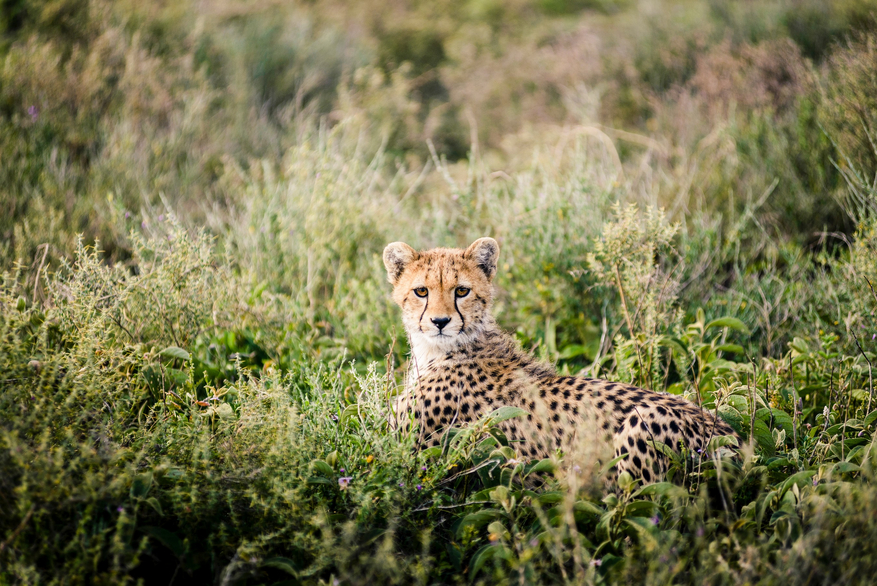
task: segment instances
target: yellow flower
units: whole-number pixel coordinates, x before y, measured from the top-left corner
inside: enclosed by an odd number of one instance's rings
[[[366,458],[366,462],[367,464],[371,464],[374,459],[374,456],[372,455],[368,455]]]

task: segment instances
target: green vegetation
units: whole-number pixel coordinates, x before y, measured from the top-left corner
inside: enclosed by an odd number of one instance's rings
[[[434,0],[430,2],[110,2],[102,0],[0,0],[0,584],[83,583],[363,584],[869,583],[877,568],[877,402],[873,392],[877,356],[877,23],[873,1]],[[387,411],[404,378],[408,349],[379,256],[385,244],[399,239],[421,248],[464,245],[487,234],[502,245],[495,314],[522,344],[563,371],[620,380],[679,394],[719,412],[744,438],[738,459],[717,459],[709,453],[675,455],[670,481],[643,486],[623,476],[617,488],[606,488],[586,449],[540,462],[521,462],[494,423],[521,413],[503,408],[470,428],[448,431],[443,448],[414,452],[415,436],[389,428]]]

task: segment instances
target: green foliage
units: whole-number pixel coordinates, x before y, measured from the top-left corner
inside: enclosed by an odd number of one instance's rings
[[[464,2],[253,4],[12,1],[0,8],[0,583],[183,582],[340,584],[379,583],[837,583],[872,575],[877,545],[873,369],[877,361],[877,195],[874,191],[873,46],[868,2],[656,2],[651,19],[637,19],[631,2]],[[501,243],[495,315],[525,346],[566,373],[606,377],[684,396],[723,417],[742,438],[714,437],[705,453],[673,452],[668,481],[645,486],[624,474],[607,486],[613,463],[596,464],[592,445],[537,462],[526,461],[496,424],[522,412],[503,407],[466,428],[448,430],[439,447],[415,452],[416,433],[391,428],[389,415],[405,374],[406,345],[380,262],[384,244],[402,239],[417,247],[463,246],[487,234]]]

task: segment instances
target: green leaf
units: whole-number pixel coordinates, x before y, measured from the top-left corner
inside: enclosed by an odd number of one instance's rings
[[[627,457],[630,453],[625,453],[611,460],[604,465],[600,472],[598,476],[602,476],[606,474],[610,470],[619,462],[623,459]]]
[[[263,561],[261,564],[262,567],[269,567],[281,570],[293,576],[298,576],[298,572],[294,561],[288,558],[282,557],[273,557]]]
[[[457,530],[457,536],[459,537],[463,536],[465,529],[470,527],[474,529],[477,529],[487,524],[498,517],[500,516],[501,511],[497,509],[483,509],[483,510],[468,514],[461,520]]]
[[[581,355],[585,355],[587,351],[585,346],[577,344],[572,344],[564,347],[559,356],[560,359],[568,359],[576,357]]]
[[[747,335],[751,333],[749,329],[745,324],[745,323],[738,319],[733,317],[720,317],[708,323],[705,327],[705,331],[715,327],[726,327],[740,331]]]
[[[186,351],[176,346],[169,346],[159,352],[159,355],[168,358],[173,358],[178,359],[184,361],[190,361],[190,354]]]
[[[634,497],[643,496],[650,496],[685,497],[689,496],[688,491],[681,487],[669,482],[660,482],[643,487],[634,493],[633,494]]]
[[[159,501],[154,497],[149,497],[145,502],[153,508],[160,516],[164,516],[162,508]]]
[[[626,517],[646,517],[650,518],[655,516],[657,514],[658,510],[657,504],[651,501],[634,501],[627,505],[624,512]]]
[[[554,466],[550,459],[544,459],[537,462],[531,464],[526,467],[524,474],[527,475],[535,473],[550,472],[554,472]]]
[[[746,352],[742,346],[734,344],[721,344],[714,349],[717,352],[723,351],[737,354],[743,354]]]
[[[311,463],[311,468],[313,472],[326,476],[330,477],[334,476],[334,471],[331,466],[327,463],[321,460],[316,460]]]
[[[495,410],[486,416],[494,423],[501,422],[516,417],[520,417],[528,414],[527,411],[518,407],[510,406],[504,406]]]
[[[756,417],[769,425],[772,415],[774,427],[779,426],[786,431],[787,435],[791,437],[793,433],[794,421],[792,417],[784,411],[774,408],[773,409],[761,408],[756,411]]]
[[[138,475],[134,479],[130,491],[130,496],[133,498],[141,498],[146,496],[152,486],[153,480],[153,476],[152,472],[146,472]]]
[[[470,576],[473,578],[487,561],[494,557],[497,548],[493,545],[485,545],[475,554],[471,568],[472,568]]]
[[[579,500],[574,503],[573,508],[575,511],[579,511],[592,514],[598,516],[603,515],[606,511],[593,503],[589,501],[585,500]]]
[[[144,526],[139,529],[157,540],[169,549],[176,557],[181,559],[185,554],[185,547],[183,541],[175,534],[165,529],[154,526]]]
[[[725,435],[723,436],[716,436],[711,438],[708,445],[708,451],[712,452],[722,447],[729,446],[739,447],[738,439],[732,435]]]
[[[758,444],[769,456],[773,456],[775,452],[775,445],[773,437],[765,422],[763,420],[756,418],[754,428],[754,439]]]
[[[543,505],[550,504],[554,504],[563,500],[563,493],[556,491],[552,491],[550,492],[546,492],[539,494],[536,499],[539,503]]]

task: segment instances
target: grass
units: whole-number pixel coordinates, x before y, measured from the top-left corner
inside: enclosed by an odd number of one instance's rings
[[[866,3],[773,2],[761,13],[742,3],[664,3],[681,18],[645,26],[630,2],[585,2],[410,4],[381,8],[375,26],[350,28],[362,8],[329,5],[246,7],[218,1],[197,18],[194,9],[64,1],[3,5],[0,54],[0,172],[3,176],[0,271],[0,583],[594,583],[865,583],[875,570],[874,367],[877,363],[877,225],[871,123],[854,115],[872,94],[873,38]],[[413,435],[390,428],[387,412],[404,379],[408,348],[379,258],[385,243],[402,239],[415,247],[462,246],[486,234],[501,242],[495,314],[520,343],[564,372],[620,380],[682,395],[720,413],[744,438],[739,458],[687,453],[674,456],[669,481],[644,486],[625,477],[608,489],[583,450],[538,462],[521,461],[494,424],[519,413],[503,408],[466,429],[449,429],[441,448],[415,452]],[[716,89],[720,71],[732,71],[751,91],[731,99]],[[782,88],[768,84],[777,71],[788,73]]]

